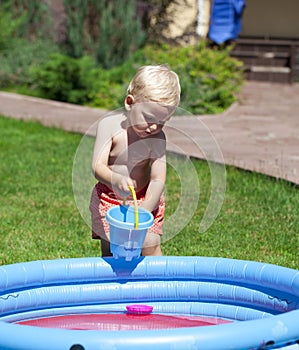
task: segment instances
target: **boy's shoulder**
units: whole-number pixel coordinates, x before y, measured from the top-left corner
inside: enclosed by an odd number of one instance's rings
[[[121,120],[126,118],[125,113],[121,110],[119,111],[115,111],[107,114],[100,120],[103,121],[105,120],[105,122],[112,121]]]
[[[117,113],[112,113],[108,114],[102,118],[99,122],[99,127],[110,127],[108,128],[114,127],[114,128],[121,125],[120,124],[126,119],[126,117],[123,112],[118,112],[120,113],[115,112]]]

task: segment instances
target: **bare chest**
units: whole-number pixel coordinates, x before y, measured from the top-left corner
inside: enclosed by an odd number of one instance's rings
[[[130,168],[134,167],[138,165],[140,166],[146,164],[150,161],[152,152],[151,150],[152,146],[151,144],[151,140],[147,139],[134,139],[130,138],[125,130],[113,137],[113,140],[110,152],[109,163],[111,165],[125,165]]]

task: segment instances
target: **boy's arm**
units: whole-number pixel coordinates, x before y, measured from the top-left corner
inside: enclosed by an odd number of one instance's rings
[[[112,172],[108,166],[109,155],[112,144],[112,137],[111,130],[106,120],[106,118],[98,123],[92,159],[92,169],[93,173],[97,180],[101,181],[101,182],[111,186],[112,178]]]
[[[162,194],[165,186],[166,176],[166,157],[165,155],[160,158],[155,159],[152,164],[151,169],[150,180],[149,185],[146,192],[145,199],[141,206],[151,212],[157,208]]]
[[[116,189],[118,193],[122,196],[128,195],[130,192],[127,185],[134,185],[131,179],[125,177],[120,174],[113,172],[108,165],[109,157],[112,144],[113,134],[112,136],[113,128],[113,123],[107,117],[99,122],[97,129],[97,133],[94,148],[92,160],[92,170],[96,179],[103,183],[112,189]]]

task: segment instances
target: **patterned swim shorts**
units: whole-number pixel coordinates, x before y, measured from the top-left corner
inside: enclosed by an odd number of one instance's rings
[[[105,217],[107,212],[111,207],[122,204],[122,200],[118,199],[113,191],[107,186],[99,182],[94,188],[92,192],[89,208],[91,213],[92,227],[92,239],[102,239],[109,240],[109,225]],[[154,223],[152,227],[148,229],[148,233],[149,232],[157,234],[162,235],[162,228],[164,220],[165,206],[164,194],[162,194],[158,207],[152,213],[154,217]],[[137,201],[139,206],[141,204],[145,197],[147,187],[136,193]],[[126,204],[130,205],[134,205],[133,199],[126,200]]]

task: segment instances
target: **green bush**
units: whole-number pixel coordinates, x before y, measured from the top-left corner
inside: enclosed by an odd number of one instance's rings
[[[54,52],[58,50],[55,44],[45,40],[37,39],[33,41],[29,41],[24,39],[16,38],[11,40],[9,46],[8,46],[0,52],[0,64],[1,68],[0,73],[0,88],[4,88],[19,85],[32,85],[32,77],[31,70],[43,64],[49,60],[49,56]]]
[[[48,41],[54,39],[53,21],[52,19],[50,6],[48,1],[32,0],[1,0],[1,4],[7,13],[12,20],[12,22],[19,21],[18,25],[15,31],[14,36],[20,38],[28,40],[33,40],[38,38],[43,39]]]
[[[218,113],[223,111],[227,108],[235,101],[237,92],[238,92],[243,80],[242,63],[239,61],[230,57],[228,49],[219,50],[207,48],[203,42],[196,46],[180,47],[167,45],[159,46],[148,46],[135,52],[123,65],[109,70],[103,75],[101,80],[97,80],[98,87],[95,89],[99,92],[90,104],[94,106],[108,108],[116,108],[122,106],[124,97],[128,83],[137,70],[139,66],[151,64],[169,64],[172,69],[179,75],[182,89],[181,102],[181,107],[193,113],[202,114]]]
[[[72,103],[84,104],[92,98],[93,94],[93,86],[95,85],[93,81],[93,72],[94,64],[91,58],[87,56],[79,59],[76,59],[57,53],[51,55],[49,60],[41,66],[36,68],[32,71],[33,79],[35,85],[47,98]]]
[[[66,12],[67,26],[67,39],[64,45],[68,55],[78,58],[88,54],[95,58],[98,64],[106,68],[110,68],[118,65],[124,62],[130,54],[143,45],[146,36],[142,29],[140,20],[136,15],[136,0],[70,0],[63,0]]]
[[[181,107],[194,114],[207,114],[223,112],[227,108],[235,101],[237,93],[243,81],[242,63],[229,56],[229,49],[220,50],[207,48],[204,43],[196,46],[180,47],[167,45],[159,46],[149,45],[137,51],[122,65],[106,70],[96,65],[91,57],[87,56],[77,59],[57,53],[43,58],[44,63],[32,69],[23,71],[27,73],[27,81],[33,94],[52,99],[73,103],[83,104],[108,109],[116,109],[122,107],[127,87],[129,82],[140,66],[151,64],[169,64],[172,69],[177,72],[180,78],[182,90],[181,101]],[[17,61],[20,56],[16,56]]]
[[[13,85],[19,85],[30,84],[31,80],[30,70],[46,61],[51,53],[59,50],[56,45],[49,37],[49,32],[43,40],[40,35],[34,35],[31,29],[32,25],[40,30],[40,24],[41,18],[38,22],[36,15],[40,13],[45,4],[41,4],[37,0],[28,2],[28,9],[25,3],[7,0],[0,3],[0,88],[10,87]],[[37,11],[37,4],[39,9]]]
[[[12,14],[8,12],[6,6],[0,5],[0,51],[4,50],[10,47],[11,39],[14,35],[15,32],[21,24],[23,20],[23,17],[18,18],[17,20],[13,19],[13,18]]]
[[[142,29],[140,21],[136,16],[136,0],[115,0],[113,1],[106,1],[105,8],[103,9],[100,24],[100,30],[99,43],[97,49],[97,61],[107,68],[110,68],[121,64],[135,51],[143,45],[145,38],[145,34]]]

